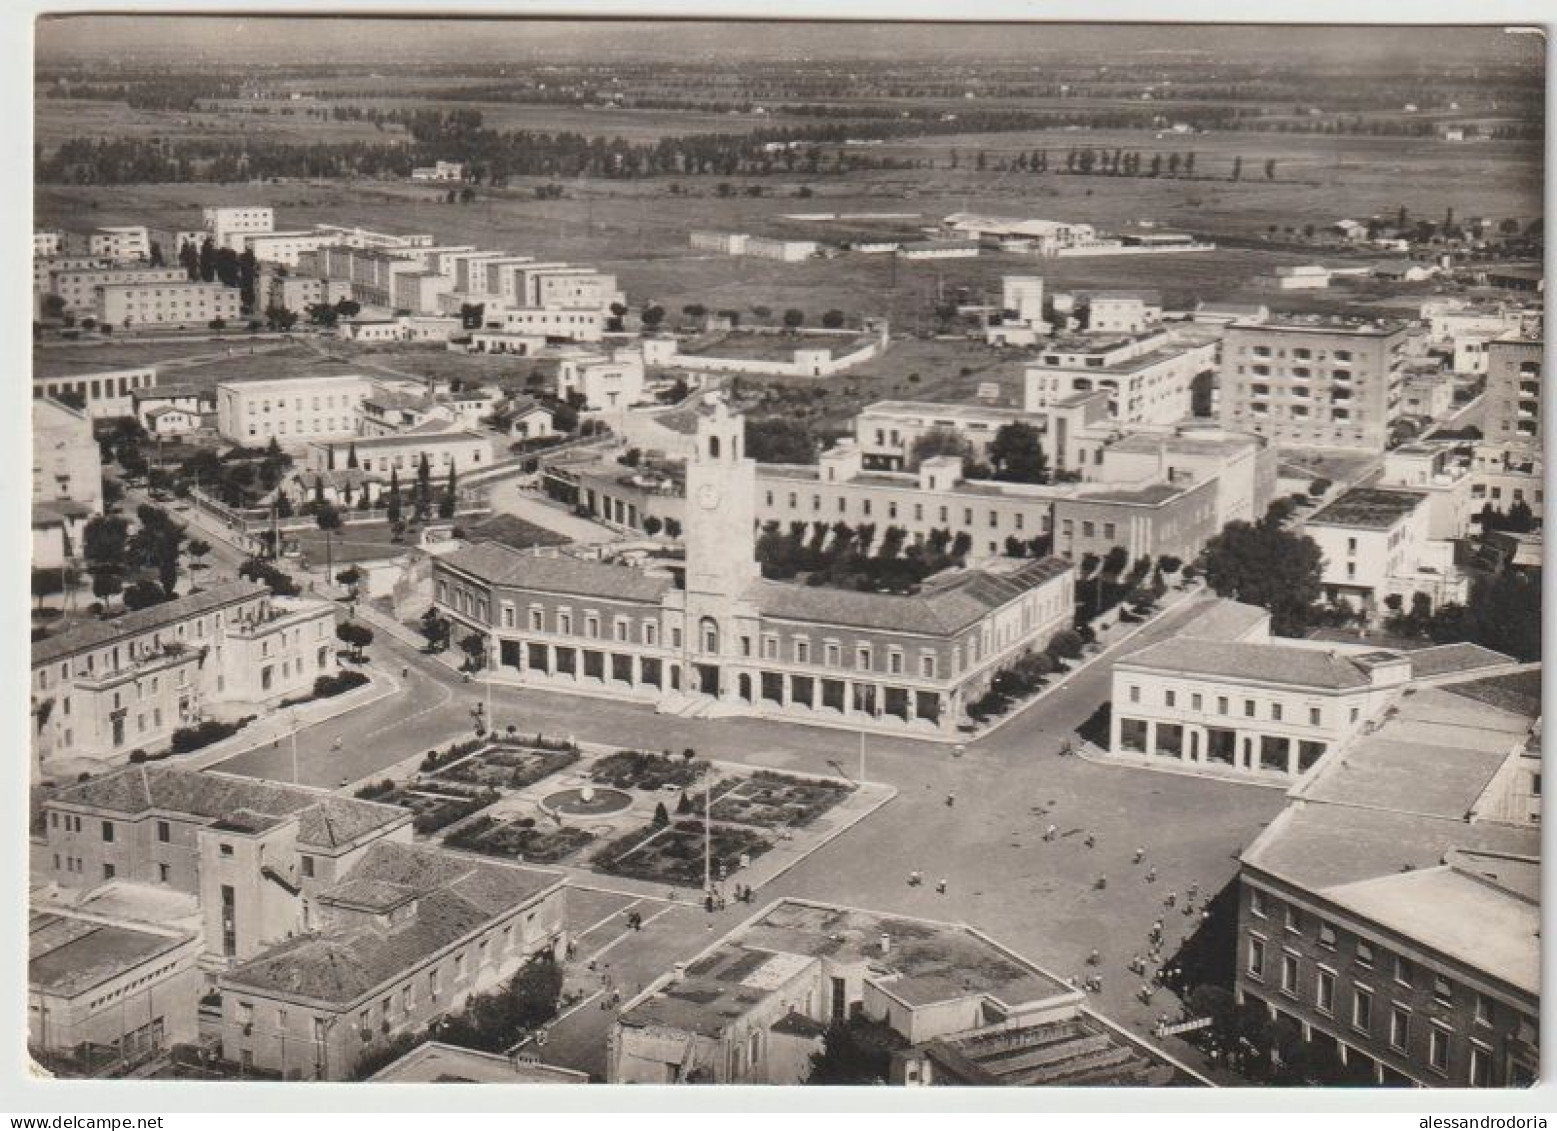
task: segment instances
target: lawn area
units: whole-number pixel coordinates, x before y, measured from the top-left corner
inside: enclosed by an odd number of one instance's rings
[[[469,816],[497,802],[501,796],[494,790],[451,784],[416,782],[399,785],[387,780],[362,787],[355,795],[362,799],[401,806],[415,813],[413,826],[416,833],[429,835]]]
[[[510,514],[494,514],[464,527],[468,537],[474,541],[493,541],[521,550],[536,547],[568,544],[569,540],[555,532]]]
[[[337,568],[354,563],[395,557],[407,552],[416,542],[416,531],[408,531],[402,542],[394,542],[392,529],[387,522],[372,522],[346,526],[332,536],[328,557]],[[309,568],[323,568],[327,560],[324,532],[315,526],[286,533],[286,538],[295,538]]]
[[[656,830],[652,824],[639,827],[605,845],[592,857],[592,868],[603,873],[685,886],[701,886],[704,866],[704,826],[702,821],[682,820]],[[742,856],[752,859],[769,850],[771,843],[754,830],[715,823],[711,826],[710,847],[714,879],[721,880],[739,868]]]

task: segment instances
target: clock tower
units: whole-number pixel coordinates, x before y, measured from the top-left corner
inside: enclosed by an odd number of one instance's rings
[[[714,394],[699,408],[694,451],[686,466],[686,506],[684,530],[686,561],[686,589],[689,595],[735,598],[761,577],[755,554],[756,463],[744,455],[744,417],[731,409],[721,396]]]

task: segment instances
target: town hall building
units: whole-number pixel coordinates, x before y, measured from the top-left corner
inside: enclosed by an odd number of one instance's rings
[[[489,667],[498,681],[650,702],[680,716],[746,715],[954,738],[968,701],[981,693],[995,673],[1027,649],[1038,649],[1073,620],[1073,567],[1059,558],[995,561],[938,573],[913,594],[866,593],[762,579],[756,556],[756,464],[742,453],[743,417],[712,397],[698,409],[695,450],[686,468],[685,570],[646,568],[481,543],[442,556],[434,563],[435,607],[455,623],[457,635],[476,633],[488,639]]]

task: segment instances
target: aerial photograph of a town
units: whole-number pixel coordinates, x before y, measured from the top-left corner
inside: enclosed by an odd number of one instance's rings
[[[1540,1081],[1545,35],[1517,27],[675,22],[149,12],[45,15],[32,26],[31,123],[31,662],[16,797],[28,799],[26,1071],[44,1081],[310,1082],[1036,1089],[1528,1089]]]

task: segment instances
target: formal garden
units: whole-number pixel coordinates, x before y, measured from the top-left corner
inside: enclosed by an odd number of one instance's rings
[[[427,752],[412,767],[408,780],[387,779],[358,788],[357,797],[401,806],[415,813],[414,830],[422,836],[440,836],[448,847],[518,863],[570,866],[671,885],[700,886],[704,876],[704,817],[711,813],[710,854],[714,876],[725,879],[782,841],[792,840],[854,794],[856,786],[844,781],[715,764],[688,749],[679,753],[625,750],[588,754],[573,743],[543,736],[508,733],[460,740]]]
[[[704,877],[705,833],[703,821],[686,819],[662,824],[655,822],[635,828],[600,848],[591,858],[592,869],[606,874],[700,888]],[[709,831],[707,844],[713,880],[725,879],[771,848],[772,842],[754,829],[714,823]]]
[[[853,787],[845,782],[820,779],[804,779],[767,770],[758,770],[749,777],[721,784],[712,791],[717,798],[710,807],[713,821],[757,826],[769,829],[806,827],[853,792]]]
[[[594,841],[596,835],[585,829],[569,826],[542,827],[542,823],[532,817],[517,817],[505,820],[484,813],[448,835],[443,842],[448,846],[520,862],[543,864],[559,863]]]

